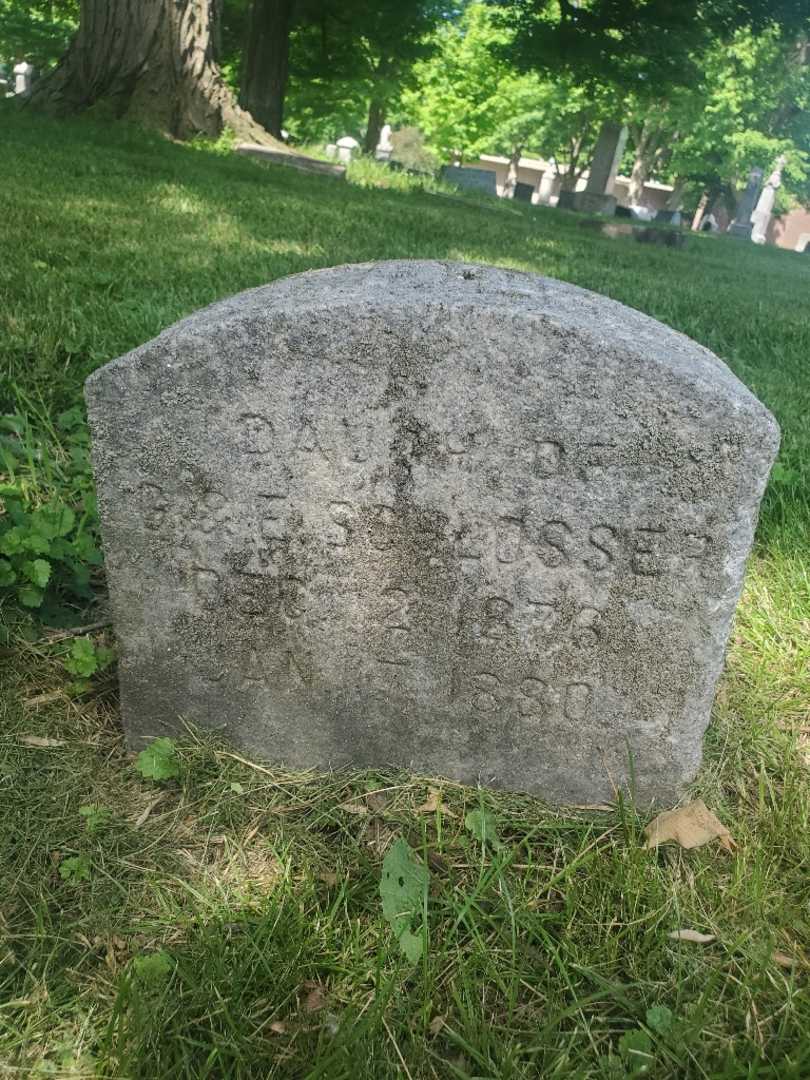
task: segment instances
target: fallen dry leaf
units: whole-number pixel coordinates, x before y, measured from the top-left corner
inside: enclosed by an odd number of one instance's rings
[[[716,935],[707,934],[691,929],[680,929],[667,934],[670,939],[690,942],[700,944],[707,944],[716,940]]]
[[[357,815],[367,815],[369,811],[368,807],[355,802],[347,802],[342,804],[338,804],[338,809],[344,810],[345,812]]]
[[[317,874],[318,879],[330,886],[335,886],[338,881],[338,876],[336,873],[329,871],[322,871]]]
[[[134,828],[140,828],[146,822],[152,811],[163,799],[163,793],[149,803],[134,822]]]
[[[433,813],[440,811],[445,817],[454,818],[457,816],[445,806],[441,800],[441,790],[435,787],[429,787],[426,801],[415,808],[415,813]]]
[[[431,1035],[436,1036],[441,1030],[445,1022],[445,1017],[442,1015],[438,1015],[434,1017],[429,1026],[429,1031]]]
[[[45,748],[56,748],[66,746],[66,741],[33,735],[22,735],[20,741],[22,744],[30,747]]]
[[[303,1009],[307,1012],[314,1012],[323,1008],[326,1004],[326,999],[323,987],[318,984],[305,983],[304,986],[312,986],[303,1003]]]
[[[275,1021],[269,1025],[269,1030],[277,1034],[285,1034],[287,1030],[286,1023],[279,1021]]]
[[[796,959],[787,954],[777,950],[775,950],[772,954],[773,961],[780,966],[790,969],[796,966],[797,962]]]
[[[696,800],[686,806],[659,814],[644,830],[647,838],[646,848],[653,848],[672,839],[686,850],[704,845],[716,838],[726,850],[731,851],[735,844],[729,832],[702,800]]]
[[[52,702],[60,699],[63,695],[63,691],[57,690],[38,695],[25,700],[24,703],[27,707],[34,707]]]

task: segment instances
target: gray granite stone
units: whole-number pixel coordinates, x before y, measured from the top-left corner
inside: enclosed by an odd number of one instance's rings
[[[291,767],[390,764],[570,802],[601,801],[632,782],[640,800],[670,803],[694,775],[762,494],[779,439],[774,419],[718,358],[681,334],[609,299],[558,281],[476,265],[405,261],[317,270],[243,293],[199,312],[89,377],[87,390],[109,583],[118,638],[123,719],[131,744],[178,729],[183,719],[220,730],[237,745]]]
[[[462,166],[443,166],[440,172],[440,178],[460,189],[474,191],[497,196],[496,172],[492,170]]]

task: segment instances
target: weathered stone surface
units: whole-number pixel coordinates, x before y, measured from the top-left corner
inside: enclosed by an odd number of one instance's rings
[[[131,742],[177,729],[180,717],[221,730],[236,743],[289,766],[394,765],[574,802],[602,801],[634,777],[638,797],[669,802],[694,774],[762,493],[779,438],[774,419],[718,359],[689,339],[618,303],[561,282],[476,265],[393,261],[310,272],[241,294],[198,313],[91,376],[87,388],[110,588],[120,648],[123,717]]]

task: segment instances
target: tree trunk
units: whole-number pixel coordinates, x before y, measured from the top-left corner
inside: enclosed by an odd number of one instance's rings
[[[519,163],[522,153],[523,146],[515,146],[512,150],[508,167],[506,180],[504,185],[502,197],[507,198],[514,198],[515,191],[518,181],[518,173]]]
[[[636,149],[630,180],[628,192],[628,202],[632,206],[641,204],[644,194],[644,186],[649,176],[649,165],[645,154],[646,147],[643,141]]]
[[[673,190],[667,198],[665,205],[666,210],[676,211],[680,209],[681,202],[688,183],[687,179],[681,177],[677,177],[674,185]]]
[[[92,108],[117,117],[127,117],[181,139],[200,133],[217,137],[227,125],[242,139],[274,145],[276,141],[236,104],[213,58],[212,11],[214,0],[81,0],[79,30],[57,68],[36,84],[30,103],[61,115]]]
[[[378,97],[372,97],[369,105],[368,120],[363,145],[363,152],[373,154],[379,142],[386,115],[386,103]]]
[[[275,136],[280,138],[283,121],[284,105],[288,75],[289,39],[294,0],[253,0],[250,22],[249,38],[246,49],[244,81],[239,102]]]
[[[650,177],[657,152],[657,144],[660,137],[658,132],[650,129],[646,121],[634,131],[635,153],[628,192],[628,201],[631,206],[640,205],[643,200],[645,183]]]
[[[691,231],[699,231],[701,223],[707,207],[710,195],[708,188],[702,193],[691,224]]]

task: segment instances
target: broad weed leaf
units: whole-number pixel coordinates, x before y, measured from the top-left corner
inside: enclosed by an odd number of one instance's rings
[[[132,964],[135,975],[141,980],[148,983],[158,983],[166,980],[173,971],[175,966],[175,959],[167,952],[161,950],[156,953],[134,957]]]
[[[477,809],[468,813],[465,818],[465,826],[482,845],[489,844],[495,851],[504,847],[498,836],[495,816],[487,810]]]
[[[91,875],[91,862],[87,856],[82,855],[80,856],[72,856],[64,859],[59,865],[59,874],[62,879],[74,883],[90,879]]]
[[[95,648],[90,638],[86,637],[75,638],[71,645],[68,656],[64,661],[66,669],[72,674],[79,677],[87,678],[94,674],[99,666]]]
[[[41,606],[44,596],[43,591],[33,585],[25,585],[17,589],[17,596],[21,604],[30,608],[37,608]]]
[[[45,559],[36,559],[24,563],[22,568],[26,576],[33,584],[42,589],[46,587],[51,575],[51,566]]]
[[[173,739],[166,737],[158,737],[148,747],[139,753],[136,762],[136,767],[143,777],[157,781],[173,779],[180,775],[179,763],[176,754],[176,746]]]
[[[411,963],[417,963],[423,953],[423,936],[421,932],[412,933],[412,921],[421,922],[430,873],[426,866],[416,859],[412,850],[403,838],[399,838],[389,849],[383,862],[380,890],[384,917],[389,922],[403,952]]]
[[[659,1034],[665,1034],[671,1030],[674,1018],[672,1012],[668,1007],[661,1005],[657,1005],[649,1008],[646,1013],[646,1021],[649,1028]]]

